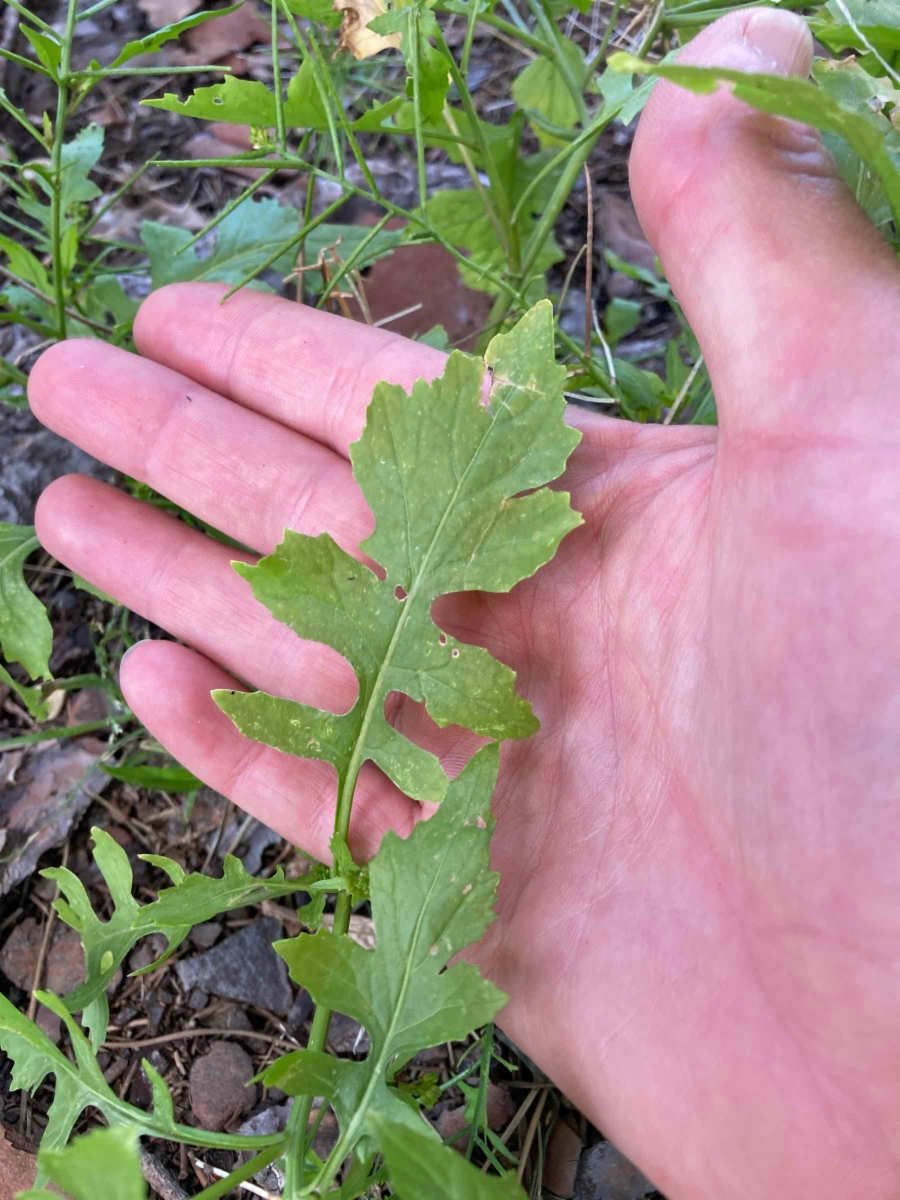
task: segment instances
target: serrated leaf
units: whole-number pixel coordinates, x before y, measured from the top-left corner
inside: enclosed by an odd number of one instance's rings
[[[50,678],[49,661],[53,637],[52,628],[44,606],[26,585],[23,569],[26,558],[40,546],[33,526],[15,525],[0,523],[0,649],[8,661],[20,663],[32,678]]]
[[[401,1200],[418,1200],[427,1196],[429,1200],[525,1200],[525,1194],[514,1175],[509,1174],[501,1178],[486,1175],[457,1152],[428,1136],[427,1130],[420,1131],[392,1124],[382,1116],[374,1115],[370,1118],[370,1128],[384,1154],[394,1194]]]
[[[387,1082],[391,1062],[418,1049],[466,1036],[471,1029],[490,1021],[505,1002],[505,996],[469,963],[447,964],[458,952],[481,937],[492,920],[498,875],[490,870],[491,798],[497,773],[498,747],[493,743],[481,749],[449,787],[441,807],[430,820],[420,822],[405,841],[389,832],[368,869],[376,936],[375,950],[365,950],[348,935],[338,936],[324,931],[275,944],[295,980],[308,990],[318,1004],[351,1016],[367,1029],[373,1042],[368,1057],[360,1063],[306,1050],[287,1055],[265,1072],[265,1083],[296,1095],[324,1095],[333,1102],[342,1128],[332,1159],[338,1163],[356,1146],[372,1113],[379,1113],[411,1130],[426,1128],[414,1111]]]
[[[72,1200],[97,1200],[98,1195],[103,1194],[111,1200],[146,1200],[148,1193],[140,1168],[138,1132],[132,1125],[121,1125],[105,1129],[97,1129],[75,1140],[63,1150],[55,1151],[42,1148],[39,1154],[40,1169],[49,1180],[63,1189]],[[41,1190],[21,1194],[17,1200],[58,1200],[58,1193]]]
[[[735,97],[761,111],[789,118],[842,138],[879,179],[884,188],[895,221],[900,225],[900,132],[876,112],[860,112],[853,101],[830,94],[828,90],[799,78],[762,74],[752,74],[716,67],[697,67],[662,64],[651,66],[631,55],[617,54],[610,59],[610,67],[615,70],[647,73],[667,79],[694,92],[702,94],[714,92],[722,83],[730,84]]]
[[[64,234],[77,220],[76,206],[86,204],[101,195],[100,189],[88,176],[99,160],[103,150],[104,130],[100,125],[90,124],[62,146],[60,173],[61,230]],[[42,232],[38,239],[42,246],[49,248],[52,212],[52,177],[47,169],[39,169],[34,169],[34,181],[46,198],[46,202],[27,196],[20,197],[19,204],[23,211],[39,224]],[[41,289],[47,292],[48,288],[45,284]]]
[[[172,94],[142,102],[148,106],[194,118],[234,124],[271,128],[277,124],[275,95],[261,82],[227,76],[222,83],[198,88],[184,101]],[[314,62],[307,58],[289,83],[284,102],[284,118],[287,127],[325,130],[329,128],[325,104],[318,86]],[[402,102],[402,98],[396,98],[383,105],[377,105],[350,124],[351,130],[362,131],[379,127]]]
[[[128,42],[123,46],[114,60],[109,64],[109,68],[118,68],[137,56],[156,52],[166,43],[177,38],[183,33],[211,19],[221,17],[236,11],[242,6],[244,0],[227,7],[194,13],[178,21],[152,32],[144,37]]]
[[[392,691],[422,702],[438,725],[457,724],[491,738],[526,737],[538,727],[529,705],[514,692],[515,674],[482,649],[443,634],[430,616],[433,602],[442,594],[472,590],[506,592],[551,559],[562,537],[581,522],[565,494],[541,486],[560,475],[580,435],[563,423],[565,369],[555,363],[553,314],[548,301],[531,310],[510,333],[493,339],[483,361],[455,351],[442,377],[430,385],[419,379],[408,396],[400,386],[377,384],[361,439],[350,449],[354,472],[375,518],[375,531],[361,547],[387,571],[383,580],[323,534],[316,538],[287,531],[278,549],[255,565],[234,564],[262,603],[301,637],[329,644],[348,660],[359,680],[359,697],[349,713],[335,714],[262,693],[214,692],[216,701],[246,735],[289,753],[332,763],[342,787],[353,784],[361,764],[371,759],[408,795],[421,800],[440,800],[448,781],[437,759],[392,728],[385,715],[385,702]],[[481,403],[485,367],[494,374],[488,407]]]
[[[557,65],[547,57],[539,56],[517,76],[512,85],[512,95],[516,102],[526,113],[535,112],[552,125],[564,129],[571,129],[577,124],[579,113],[565,80]],[[574,73],[580,78],[584,68],[584,58],[578,46],[571,42],[564,41],[565,53],[570,59]],[[538,123],[533,122],[534,132],[542,146],[557,146],[565,144],[564,140],[549,133]]]
[[[167,949],[153,964],[135,974],[147,973],[166,961],[188,935],[192,926],[233,908],[258,903],[305,890],[307,879],[286,880],[280,867],[273,877],[261,880],[249,875],[238,859],[227,855],[221,879],[197,873],[187,876],[175,861],[159,856],[141,856],[167,873],[175,886],[161,891],[157,900],[141,907],[132,895],[133,873],[127,854],[107,832],[93,828],[94,860],[108,887],[114,907],[112,916],[104,922],[96,915],[81,880],[66,868],[48,868],[40,873],[56,882],[63,896],[53,904],[61,919],[80,934],[85,958],[85,982],[63,999],[69,1013],[83,1012],[84,1024],[89,1028],[95,1048],[104,1039],[108,1022],[107,986],[137,941],[154,932],[167,938]]]

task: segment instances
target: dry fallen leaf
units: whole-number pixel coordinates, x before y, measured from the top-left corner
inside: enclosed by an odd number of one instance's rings
[[[400,47],[401,35],[396,33],[384,36],[367,29],[369,22],[384,14],[386,10],[383,0],[334,0],[333,6],[335,10],[342,13],[342,23],[340,31],[339,50],[350,50],[354,57],[360,60],[370,57],[386,49]]]
[[[199,7],[200,0],[138,0],[138,5],[147,16],[149,21],[153,28],[161,28],[182,19]]]
[[[19,770],[15,784],[5,789],[0,799],[0,820],[5,836],[0,857],[0,896],[34,872],[42,853],[61,844],[91,803],[92,795],[103,791],[111,778],[96,767],[97,755],[103,744],[91,739],[80,739],[76,742],[63,742],[32,754]]]
[[[20,1192],[26,1191],[32,1187],[36,1175],[37,1163],[34,1155],[22,1150],[15,1149],[0,1132],[0,1197],[12,1199]]]
[[[239,9],[208,21],[188,31],[184,36],[190,53],[172,52],[171,59],[189,65],[213,63],[261,42],[269,42],[271,33],[269,24],[258,16],[251,4],[245,4]]]

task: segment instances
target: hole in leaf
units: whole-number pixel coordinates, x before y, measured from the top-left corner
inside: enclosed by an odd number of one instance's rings
[[[454,647],[451,651],[451,657],[456,658],[458,658],[460,653],[458,649]]]
[[[445,634],[441,633],[439,637],[439,643],[443,646],[447,644],[447,638]]]
[[[399,601],[404,601],[407,597],[407,591],[399,584],[395,587],[394,592],[395,598]]]

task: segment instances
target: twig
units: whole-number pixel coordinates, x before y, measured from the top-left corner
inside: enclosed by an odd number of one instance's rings
[[[277,1046],[290,1052],[301,1048],[298,1043],[293,1042],[257,1031],[215,1028],[205,1028],[180,1031],[156,1036],[152,1038],[127,1041],[105,1041],[102,1048],[113,1049],[140,1049],[200,1037],[248,1038],[263,1041]]]
[[[182,1189],[163,1165],[148,1151],[142,1147],[140,1151],[140,1163],[143,1176],[152,1189],[164,1200],[189,1200],[187,1193]]]
[[[423,302],[418,303],[381,319],[374,323],[374,327],[383,327],[403,317],[419,310],[423,307]]]
[[[262,1198],[262,1200],[282,1200],[282,1198],[249,1182],[240,1182],[237,1186],[255,1196]],[[227,1178],[229,1173],[221,1169],[206,1163],[199,1159],[194,1159],[196,1165],[213,1176],[219,1179],[223,1179]]]
[[[521,1152],[519,1165],[517,1173],[517,1179],[521,1183],[527,1163],[532,1143],[534,1139],[545,1104],[550,1092],[543,1091],[530,1121],[528,1127]]]

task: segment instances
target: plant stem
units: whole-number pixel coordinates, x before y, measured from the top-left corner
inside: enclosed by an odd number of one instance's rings
[[[424,133],[421,100],[421,78],[419,54],[420,46],[419,17],[418,8],[414,5],[411,9],[409,18],[410,54],[410,65],[413,84],[413,102],[419,201],[420,206],[423,211],[427,201],[427,183],[424,153]]]
[[[57,81],[57,110],[51,159],[52,178],[51,235],[51,252],[54,280],[58,337],[63,341],[67,336],[65,290],[65,283],[62,258],[62,156],[69,97],[69,77],[72,44],[77,13],[77,0],[68,0],[66,23],[64,31],[60,64]]]

